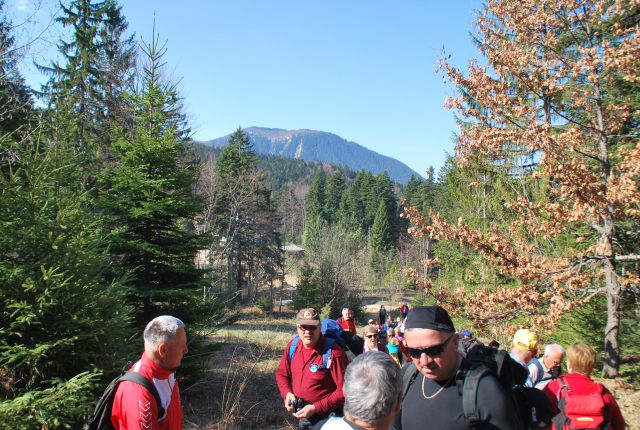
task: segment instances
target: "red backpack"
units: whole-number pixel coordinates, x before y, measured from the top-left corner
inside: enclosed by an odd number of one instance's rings
[[[604,430],[609,428],[603,396],[603,386],[597,383],[597,391],[587,394],[575,394],[568,385],[565,379],[561,377],[560,379],[562,384],[557,396],[559,413],[552,419],[556,430],[567,430],[600,429]]]

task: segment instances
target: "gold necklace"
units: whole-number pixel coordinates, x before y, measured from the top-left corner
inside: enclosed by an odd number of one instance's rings
[[[423,397],[427,400],[430,400],[434,398],[440,394],[449,384],[452,380],[455,375],[455,373],[445,384],[432,395],[428,396],[425,393],[425,387],[424,389],[425,381],[426,378],[423,374],[422,389],[422,393]]]

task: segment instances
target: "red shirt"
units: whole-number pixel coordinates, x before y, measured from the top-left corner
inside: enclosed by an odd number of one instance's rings
[[[345,320],[342,317],[336,320],[336,321],[345,331],[349,331],[353,333],[354,335],[357,332],[355,323],[353,319]]]
[[[598,384],[585,375],[573,372],[562,376],[567,384],[574,393],[579,394],[589,394],[598,391]],[[612,394],[604,386],[602,393],[608,419],[613,430],[624,430],[626,425],[618,405]],[[558,392],[562,386],[561,378],[557,378],[548,383],[544,388],[543,391],[551,401],[552,411],[555,414],[559,412],[557,405],[558,399]],[[555,429],[555,425],[551,428]]]
[[[284,350],[279,366],[276,372],[276,381],[283,400],[288,392],[292,392],[298,397],[312,403],[316,409],[315,414],[325,416],[344,404],[343,384],[344,374],[348,361],[341,347],[335,343],[333,344],[329,369],[320,369],[315,372],[310,371],[310,364],[322,365],[322,352],[325,340],[324,335],[314,349],[305,349],[301,341],[299,341],[291,361],[289,361],[289,349],[292,341],[289,342]]]
[[[154,383],[166,412],[165,417],[158,421],[158,409],[155,398],[146,388],[134,382],[124,381],[119,384],[115,395],[111,418],[112,423],[116,430],[183,430],[183,421],[178,384],[174,372],[162,368],[143,353],[142,358],[132,366],[130,370],[136,371]]]

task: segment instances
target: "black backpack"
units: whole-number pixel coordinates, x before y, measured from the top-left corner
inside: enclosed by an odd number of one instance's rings
[[[462,397],[463,411],[470,428],[474,429],[482,427],[483,423],[480,419],[477,408],[477,393],[480,380],[488,374],[493,374],[500,383],[510,395],[522,428],[527,430],[543,428],[550,422],[552,417],[550,401],[542,391],[524,386],[528,375],[528,370],[512,359],[506,351],[488,347],[476,341],[476,343],[467,350],[463,364],[456,378]],[[404,366],[403,379],[403,398],[418,374],[415,364],[411,362]]]
[[[121,381],[127,381],[134,382],[146,388],[152,394],[156,401],[158,408],[158,415],[159,419],[165,415],[165,411],[163,407],[157,390],[154,384],[138,372],[123,370],[119,376],[112,380],[103,393],[96,406],[92,414],[85,425],[85,430],[114,430],[111,420],[112,409],[117,387]]]

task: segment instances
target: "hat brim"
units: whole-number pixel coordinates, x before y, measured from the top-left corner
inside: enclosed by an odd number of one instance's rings
[[[322,323],[318,320],[314,319],[298,319],[296,322],[297,324],[302,325],[309,325],[320,326],[321,324]]]

